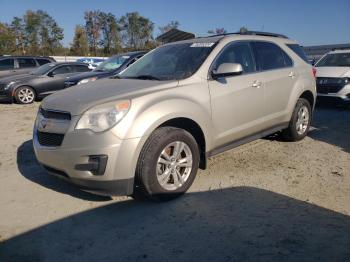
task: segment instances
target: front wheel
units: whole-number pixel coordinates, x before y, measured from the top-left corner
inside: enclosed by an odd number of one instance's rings
[[[171,127],[161,127],[154,131],[145,144],[141,152],[138,163],[136,173],[136,185],[134,194],[141,195],[157,200],[170,200],[186,192],[193,182],[197,173],[199,162],[199,149],[196,141],[190,133],[182,129]]]
[[[30,87],[24,86],[18,88],[15,93],[15,99],[17,103],[24,104],[29,104],[34,102],[36,98],[36,96],[35,91]]]
[[[306,99],[302,98],[299,98],[296,105],[291,118],[288,128],[282,131],[282,135],[285,140],[288,141],[298,141],[303,139],[307,134],[311,124],[312,112],[310,103]]]

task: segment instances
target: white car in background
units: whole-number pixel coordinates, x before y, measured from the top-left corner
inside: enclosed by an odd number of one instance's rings
[[[81,62],[86,63],[90,66],[87,67],[92,70],[97,68],[101,63],[105,61],[104,59],[96,58],[80,58],[82,59],[77,59],[77,62]]]
[[[332,51],[323,56],[316,64],[317,72],[316,74],[317,78],[317,94],[319,98],[327,98],[340,101],[346,102],[350,102],[350,49],[346,50],[340,50]]]

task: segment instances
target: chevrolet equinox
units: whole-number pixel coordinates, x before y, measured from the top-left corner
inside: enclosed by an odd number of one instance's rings
[[[282,35],[258,32],[247,32],[192,39],[163,45],[150,52],[112,79],[106,79],[60,91],[44,99],[38,113],[34,129],[33,142],[37,159],[49,173],[65,179],[85,190],[104,195],[119,195],[144,196],[160,200],[171,199],[187,191],[195,179],[198,168],[205,169],[208,158],[242,144],[281,131],[282,137],[288,141],[298,141],[305,137],[310,126],[316,95],[316,88],[313,68],[303,58],[302,50],[297,43]]]

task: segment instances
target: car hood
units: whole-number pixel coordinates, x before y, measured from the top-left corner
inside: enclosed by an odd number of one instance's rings
[[[350,67],[316,67],[316,76],[319,77],[350,77]]]
[[[2,78],[1,77],[0,83],[6,84],[12,82],[21,82],[30,80],[39,77],[36,75],[26,74],[23,74],[19,75],[10,76]]]
[[[114,75],[113,72],[103,72],[95,71],[92,71],[88,72],[80,73],[78,74],[67,78],[66,81],[75,82],[79,82],[79,81],[87,78],[96,77],[101,78],[110,76]]]
[[[156,81],[146,80],[124,79],[103,79],[98,81],[72,87],[55,93],[45,98],[42,103],[42,108],[47,109],[70,112],[73,115],[79,115],[88,109],[96,105],[120,99],[129,99],[157,91],[176,87],[178,85],[178,81]]]

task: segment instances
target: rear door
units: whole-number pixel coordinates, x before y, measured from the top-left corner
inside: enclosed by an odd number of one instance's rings
[[[30,72],[35,68],[37,67],[37,63],[36,63],[35,59],[31,58],[17,58],[17,63],[16,74],[25,74]]]
[[[0,60],[0,78],[2,77],[14,75],[16,74],[15,68],[15,60],[12,58],[5,58]]]
[[[259,132],[264,122],[264,88],[257,72],[250,44],[246,41],[240,42],[233,42],[227,45],[220,53],[214,61],[210,71],[215,70],[223,63],[238,63],[242,65],[243,71],[241,75],[234,76],[216,79],[210,79],[208,83],[211,97],[212,117],[216,135],[216,139],[215,146],[218,147],[230,142],[246,137]]]
[[[275,43],[262,41],[251,42],[259,73],[259,78],[263,83],[265,91],[266,107],[265,106],[266,124],[266,129],[283,123],[280,121],[282,121],[288,113],[287,108],[291,93],[298,77],[291,58]]]

